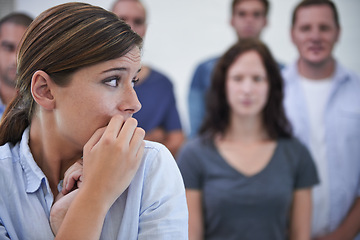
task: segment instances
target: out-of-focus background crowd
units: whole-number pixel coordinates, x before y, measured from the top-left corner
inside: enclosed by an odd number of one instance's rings
[[[143,61],[167,74],[173,83],[180,117],[185,131],[189,132],[189,120],[187,102],[187,96],[191,79],[197,64],[209,58],[221,55],[229,46],[235,42],[237,37],[230,24],[231,12],[231,0],[184,0],[180,1],[174,0],[142,0],[148,12],[148,25],[143,56]],[[261,38],[269,47],[277,60],[285,64],[289,63],[297,57],[297,51],[290,38],[291,14],[294,7],[298,2],[297,0],[272,0],[268,17],[268,25],[263,31]],[[360,49],[358,45],[360,41],[360,33],[358,25],[360,18],[359,12],[360,6],[360,0],[334,0],[339,12],[342,27],[340,41],[335,48],[335,55],[344,65],[360,74],[360,65],[359,61]],[[52,1],[42,0],[0,0],[0,11],[1,17],[12,10],[24,12],[34,17],[43,11],[57,4],[68,2],[63,0]],[[84,2],[103,7],[110,10],[113,0],[88,0]]]

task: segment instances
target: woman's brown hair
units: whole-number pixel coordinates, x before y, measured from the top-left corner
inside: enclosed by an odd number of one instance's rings
[[[283,80],[278,65],[266,45],[259,40],[255,39],[244,39],[234,45],[221,57],[216,66],[213,75],[212,81],[208,92],[207,99],[206,115],[202,126],[199,133],[210,137],[210,138],[219,133],[224,134],[229,125],[230,117],[230,107],[227,101],[225,85],[226,85],[226,78],[228,70],[238,57],[244,53],[250,51],[254,51],[258,53],[266,70],[269,87],[268,100],[262,112],[263,124],[270,138],[275,139],[282,137],[286,138],[291,137],[291,126],[285,115],[285,112],[283,106]]]
[[[10,141],[13,145],[20,140],[23,132],[30,124],[36,105],[31,94],[31,80],[34,73],[38,70],[42,70],[46,72],[57,85],[62,86],[69,84],[71,74],[84,67],[120,57],[124,55],[134,47],[142,48],[142,40],[126,23],[121,20],[114,14],[102,8],[83,3],[74,3],[62,4],[49,9],[40,14],[32,23],[28,28],[22,40],[17,58],[17,82],[18,94],[9,105],[5,111],[0,126],[0,146]]]

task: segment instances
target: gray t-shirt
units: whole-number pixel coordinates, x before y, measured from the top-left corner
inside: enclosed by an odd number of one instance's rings
[[[308,188],[318,183],[318,177],[314,163],[307,149],[297,139],[282,139],[278,140],[276,148],[270,161],[266,167],[258,173],[249,177],[242,174],[227,163],[218,152],[212,140],[204,138],[196,138],[188,142],[181,150],[177,161],[187,189],[197,189],[203,192],[203,204],[205,239],[248,240],[257,240],[261,239],[271,240],[286,239],[289,214],[294,190],[302,188]]]

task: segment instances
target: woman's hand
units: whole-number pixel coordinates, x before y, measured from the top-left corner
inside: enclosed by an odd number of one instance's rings
[[[65,195],[75,189],[80,187],[81,186],[83,177],[82,178],[83,172],[83,159],[81,159],[77,161],[65,172],[63,181],[62,185],[63,184],[61,193],[64,195]]]
[[[71,204],[78,192],[78,188],[64,195],[61,191],[56,198],[55,202],[51,209],[50,214],[50,224],[52,231],[54,234],[56,236],[59,229]]]
[[[97,197],[101,197],[104,202],[109,208],[113,203],[125,190],[129,185],[135,174],[139,166],[144,150],[145,144],[143,140],[145,135],[145,131],[137,126],[137,120],[130,118],[124,122],[123,117],[119,115],[113,117],[104,131],[100,130],[96,131],[95,133],[84,147],[83,176],[83,187],[87,190],[96,191]]]
[[[81,159],[77,161],[65,172],[64,177],[62,184],[62,190],[56,197],[50,213],[50,225],[55,236],[63,220],[70,205],[74,198],[77,194],[77,188],[80,188],[82,183],[83,164],[83,160]]]
[[[76,163],[66,172],[63,184],[63,191],[52,209],[51,225],[55,234],[58,232],[59,239],[66,239],[69,234],[73,237],[79,236],[83,237],[87,236],[96,239],[100,236],[102,226],[106,213],[117,198],[126,190],[133,178],[140,164],[144,149],[145,144],[143,140],[145,135],[145,131],[137,126],[137,121],[132,118],[125,121],[122,116],[114,116],[106,127],[97,130],[85,145],[83,151],[83,161],[82,166],[80,161]],[[75,185],[82,188],[74,190]]]

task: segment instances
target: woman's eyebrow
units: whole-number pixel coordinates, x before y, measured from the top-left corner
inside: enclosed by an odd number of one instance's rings
[[[114,71],[126,71],[129,69],[125,67],[121,67],[119,68],[111,68],[104,71],[102,72],[104,73]]]
[[[119,68],[111,68],[106,70],[101,73],[104,73],[114,71],[126,71],[129,69],[125,67],[121,67]],[[141,70],[141,69],[140,67],[137,72],[138,74]]]

